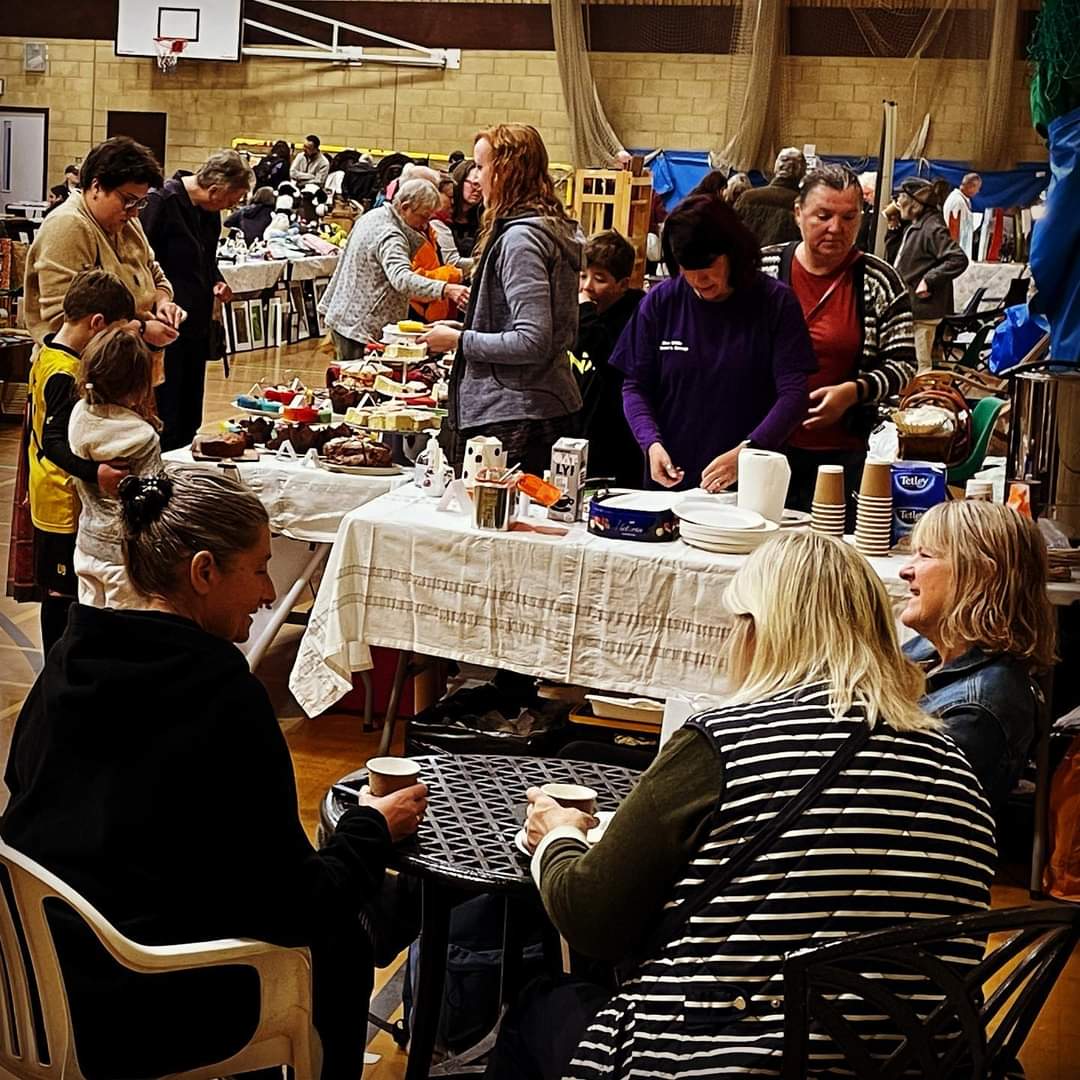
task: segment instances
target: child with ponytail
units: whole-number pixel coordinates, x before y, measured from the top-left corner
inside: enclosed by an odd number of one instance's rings
[[[84,351],[80,366],[80,401],[74,406],[69,425],[69,438],[74,454],[95,461],[125,460],[132,475],[150,475],[162,470],[159,435],[160,425],[155,412],[153,388],[155,377],[154,357],[136,333],[125,327],[116,327],[97,335]],[[140,593],[132,586],[124,566],[119,502],[99,488],[76,479],[81,508],[74,561],[80,603],[96,607],[132,607],[140,603]]]

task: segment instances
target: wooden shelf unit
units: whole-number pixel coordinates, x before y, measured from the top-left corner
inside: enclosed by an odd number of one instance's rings
[[[572,212],[587,238],[607,229],[615,229],[630,241],[635,250],[635,263],[630,286],[640,289],[644,284],[646,242],[651,219],[653,190],[650,173],[646,170],[638,176],[627,170],[579,169],[575,172],[571,204]]]

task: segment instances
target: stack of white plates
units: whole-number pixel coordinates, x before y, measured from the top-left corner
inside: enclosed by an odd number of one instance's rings
[[[707,498],[688,498],[674,506],[674,512],[680,520],[680,536],[686,544],[700,549],[727,554],[746,554],[777,533],[780,527],[754,511],[718,503]]]

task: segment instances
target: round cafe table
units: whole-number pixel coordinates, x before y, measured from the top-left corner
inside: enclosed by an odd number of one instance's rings
[[[421,765],[420,780],[429,787],[429,812],[415,837],[395,847],[389,866],[418,878],[422,884],[422,924],[417,992],[414,1007],[406,1080],[428,1077],[444,990],[451,909],[468,896],[494,892],[507,899],[501,997],[506,1003],[518,989],[515,977],[521,959],[522,925],[513,918],[514,900],[535,896],[528,860],[513,843],[524,816],[526,789],[550,782],[580,783],[597,790],[597,810],[615,810],[633,786],[639,774],[629,769],[595,763],[536,757],[473,755],[434,755],[415,758]],[[367,779],[366,770],[357,770],[340,779],[326,794],[321,807],[321,826],[330,833]],[[453,1073],[449,1060],[438,1067],[438,1073]],[[471,1054],[467,1050],[457,1061],[462,1064]]]

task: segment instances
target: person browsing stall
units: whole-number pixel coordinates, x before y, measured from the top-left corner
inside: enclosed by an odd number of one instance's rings
[[[899,212],[907,224],[893,264],[910,291],[915,325],[915,346],[919,371],[933,367],[933,346],[938,326],[944,317],[954,312],[953,282],[968,266],[968,258],[950,233],[940,209],[949,186],[943,181],[932,182],[922,178],[912,178],[902,182],[897,201]]]
[[[430,299],[445,298],[457,308],[464,307],[470,293],[463,285],[426,277],[412,270],[412,258],[427,240],[426,226],[439,206],[439,193],[428,180],[418,178],[407,180],[397,188],[392,203],[385,203],[364,214],[355,225],[320,304],[340,360],[362,359],[367,342],[381,340],[384,326],[406,318],[411,297]]]
[[[162,421],[161,444],[165,451],[189,445],[202,422],[207,361],[211,358],[211,332],[214,302],[228,303],[233,295],[217,264],[217,245],[221,232],[221,212],[238,204],[250,192],[254,173],[237,152],[228,150],[212,154],[194,174],[182,169],[150,194],[141,219],[146,236],[175,290],[176,298],[187,313],[177,340],[165,350],[163,384],[156,388],[157,411]]]
[[[898,916],[915,921],[972,914],[988,908],[996,849],[988,803],[967,761],[936,720],[919,707],[923,675],[900,651],[889,597],[878,575],[852,547],[819,534],[794,532],[764,543],[737,570],[722,600],[735,620],[722,657],[729,684],[724,705],[692,717],[644,772],[593,847],[585,839],[591,819],[530,789],[526,834],[533,875],[549,918],[573,951],[619,966],[618,991],[580,981],[536,982],[504,1019],[488,1076],[492,1080],[626,1080],[630,1078],[779,1077],[784,1064],[784,958],[799,950],[867,931],[894,929]],[[915,979],[883,987],[902,996],[920,1021],[942,1001],[934,985]],[[962,978],[983,956],[981,941],[950,941],[935,951]],[[815,1036],[809,1076],[835,1076],[839,1053],[825,1030]],[[876,1014],[859,1023],[862,1046],[893,1048],[894,1026]],[[790,821],[781,817],[807,785],[822,784]]]
[[[330,161],[321,151],[321,139],[316,135],[310,134],[306,136],[301,150],[293,160],[290,171],[290,179],[299,186],[309,183],[314,183],[320,186],[325,186],[330,170]]]
[[[234,644],[248,639],[254,613],[276,599],[268,568],[271,550],[267,512],[250,490],[217,474],[180,470],[167,476],[126,478],[121,486],[125,567],[143,600],[137,609],[115,611],[76,606],[64,638],[51,653],[16,722],[5,778],[11,797],[0,825],[3,840],[71,884],[123,933],[147,946],[231,938],[252,938],[311,950],[315,1026],[322,1042],[322,1080],[358,1080],[363,1071],[365,1015],[373,980],[371,945],[357,916],[383,879],[392,843],[414,833],[426,811],[426,789],[420,784],[349,809],[322,850],[314,851],[299,820],[293,763],[267,693]],[[57,911],[54,930],[81,1070],[88,1077],[159,1077],[192,1070],[235,1053],[249,1038],[260,1005],[250,970],[227,967],[175,974],[139,975],[118,967],[73,914]]]
[[[463,325],[437,325],[422,338],[434,352],[457,350],[450,380],[449,414],[457,436],[453,464],[459,470],[468,438],[489,435],[500,439],[508,462],[520,462],[526,472],[541,474],[549,466],[551,445],[560,437],[573,435],[582,399],[568,360],[577,332],[577,298],[583,246],[579,228],[568,217],[549,174],[547,150],[538,131],[528,124],[500,124],[478,135],[474,150],[485,209],[469,305]]]
[[[69,608],[78,593],[74,560],[80,505],[76,490],[76,480],[113,496],[127,469],[125,460],[97,461],[77,456],[72,450],[68,434],[69,418],[78,399],[79,356],[97,334],[118,323],[128,324],[135,316],[134,299],[118,277],[102,270],[88,270],[75,277],[64,298],[64,323],[55,335],[48,335],[31,368],[28,393],[30,405],[29,498],[34,534],[34,569],[36,582],[42,592],[40,611],[42,650],[46,656],[65,629]]]
[[[759,270],[760,253],[754,238],[722,199],[710,195],[686,199],[666,221],[662,243],[670,277],[649,290],[616,346],[610,363],[624,375],[623,398],[626,419],[645,456],[650,487],[724,489],[736,481],[738,454],[744,445],[779,451],[806,416],[808,401],[807,380],[818,366],[797,299],[789,288]]]
[[[1045,542],[1035,522],[1005,505],[966,500],[939,504],[922,516],[911,535],[912,558],[899,575],[908,583],[909,595],[899,620],[920,635],[905,645],[905,652],[927,672],[927,692],[922,707],[941,719],[971,765],[995,811],[999,813],[1020,775],[1036,733],[1041,694],[1034,680],[1053,666],[1057,623],[1046,591],[1047,559]]]
[[[574,353],[577,363],[575,369],[582,395],[581,432],[589,441],[589,476],[613,478],[617,486],[636,488],[643,482],[643,460],[641,451],[628,426],[622,406],[622,373],[610,365],[612,351],[645,294],[642,290],[629,287],[636,256],[633,246],[615,230],[607,230],[591,237],[585,244],[585,268],[581,275],[578,332]]]
[[[915,362],[911,305],[906,288],[896,271],[883,261],[854,247],[863,216],[861,187],[857,175],[841,165],[826,165],[807,173],[796,200],[795,215],[802,240],[764,250],[761,269],[793,288],[808,326],[819,368],[809,377],[810,405],[805,421],[790,434],[787,452],[792,471],[787,503],[796,510],[810,510],[819,464],[843,465],[847,492],[858,490],[869,432],[877,425],[877,402],[897,394],[914,374]],[[854,529],[854,504],[849,505],[849,532]]]
[[[781,149],[775,161],[773,179],[763,187],[750,187],[739,194],[734,205],[740,219],[753,234],[762,247],[794,241],[799,238],[794,216],[794,205],[799,186],[807,167],[803,153],[795,147]]]
[[[63,299],[74,277],[86,269],[99,268],[115,274],[133,295],[144,339],[151,348],[161,349],[175,341],[186,312],[174,302],[173,289],[152,251],[138,219],[151,187],[162,184],[161,167],[147,148],[127,137],[117,136],[100,143],[89,152],[81,168],[81,190],[74,192],[42,224],[29,251],[24,284],[24,314],[26,327],[39,345],[63,323]]]

